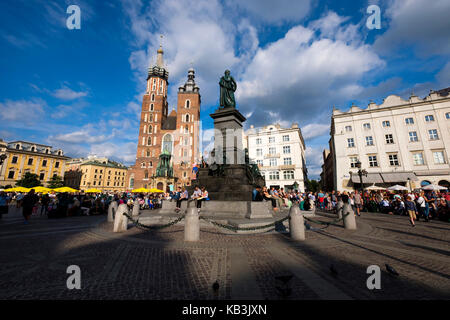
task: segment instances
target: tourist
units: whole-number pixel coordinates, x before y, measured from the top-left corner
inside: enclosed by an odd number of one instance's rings
[[[23,197],[22,201],[23,215],[25,219],[24,224],[28,224],[29,222],[27,221],[31,218],[33,208],[39,200],[35,193],[34,189],[32,189]]]
[[[196,199],[196,206],[198,210],[199,213],[201,208],[202,202],[203,201],[208,201],[209,199],[209,197],[208,192],[204,186],[201,189],[201,193],[199,195]]]
[[[268,192],[267,187],[263,187],[263,189],[262,191],[264,200],[269,201],[271,201],[273,210],[275,211],[280,210],[277,207],[277,203],[275,198]]]
[[[184,188],[178,187],[177,198],[176,207],[175,211],[176,209],[177,212],[181,210],[181,203],[182,201],[186,201],[189,199],[189,195],[187,190],[183,187]]]
[[[258,186],[253,190],[252,195],[252,201],[263,201],[264,199],[260,186]]]
[[[6,193],[2,191],[1,193],[0,191],[0,219],[1,219],[3,214],[7,214],[8,212],[8,206],[10,199]]]
[[[405,201],[405,206],[409,216],[411,225],[414,227],[415,227],[415,222],[417,211],[415,203],[412,200],[410,196],[408,196],[407,199],[406,203]]]
[[[423,191],[421,191],[418,198],[416,199],[417,203],[418,211],[418,215],[417,220],[421,219],[420,218],[422,216],[427,223],[429,220],[428,213],[426,209],[426,203],[425,196]]]
[[[356,213],[359,217],[361,215],[360,212],[361,209],[363,204],[363,200],[361,196],[357,190],[356,190],[353,197],[355,209],[356,209]]]

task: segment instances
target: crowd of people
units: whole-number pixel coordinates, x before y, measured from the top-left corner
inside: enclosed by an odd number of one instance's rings
[[[394,215],[399,215],[412,216],[412,226],[415,221],[423,217],[424,221],[435,219],[446,221],[450,221],[450,193],[447,191],[426,191],[420,190],[412,192],[370,191],[367,190],[362,193],[358,191],[350,192],[326,192],[320,191],[315,193],[311,192],[285,191],[282,187],[278,190],[274,188],[260,187],[253,189],[253,201],[271,201],[273,209],[277,211],[283,208],[290,208],[294,203],[298,203],[301,210],[310,210],[318,208],[324,211],[335,212],[338,201],[345,195],[354,210],[356,215],[360,215],[362,211],[367,212],[379,212]]]

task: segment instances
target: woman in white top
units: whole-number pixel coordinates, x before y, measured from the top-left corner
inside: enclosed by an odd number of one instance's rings
[[[208,192],[205,187],[202,187],[201,190],[201,197],[198,197],[197,200],[197,204],[198,212],[200,212],[200,208],[201,208],[202,201],[209,200],[208,193]]]

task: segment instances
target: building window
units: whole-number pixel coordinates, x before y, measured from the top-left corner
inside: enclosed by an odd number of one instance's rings
[[[283,154],[289,154],[291,153],[290,146],[283,146]]]
[[[412,142],[417,142],[418,140],[417,132],[413,131],[414,132],[409,132],[409,141]]]
[[[276,148],[274,147],[270,147],[269,150],[269,154],[274,155],[272,154],[276,154]]]
[[[96,185],[96,181],[93,181],[93,185],[95,186]]]
[[[437,131],[437,129],[430,129],[432,130],[428,130],[429,135],[429,139],[432,140],[437,140],[439,139]]]
[[[153,111],[154,111],[154,104],[152,104],[154,103],[150,104],[150,109],[148,110]]]
[[[283,142],[289,142],[290,140],[289,135],[283,135]]]
[[[386,134],[385,137],[386,140],[386,144],[392,144],[394,143],[393,136],[392,134]]]
[[[399,166],[398,155],[396,154],[390,154],[388,155],[389,159],[390,166]]]
[[[413,159],[414,165],[424,165],[424,161],[423,154],[420,152],[416,153],[413,153]]]
[[[14,179],[14,173],[15,175],[14,171],[9,171],[8,175],[8,179]]]
[[[371,136],[366,136],[366,145],[368,146],[372,146],[374,145],[373,141],[373,137]]]
[[[434,152],[433,153],[434,163],[437,164],[444,164],[445,162],[444,156],[444,152],[442,151],[436,151]]]
[[[363,126],[364,129],[367,130],[371,129],[371,127],[370,123],[364,123]]]
[[[292,160],[289,156],[289,158],[284,158],[284,165],[292,165]]]
[[[257,165],[259,166],[263,166],[263,160],[256,160]]]
[[[414,119],[412,118],[407,118],[406,117],[405,122],[407,125],[414,124]]]
[[[277,171],[271,171],[273,172],[269,172],[269,180],[279,180],[279,172]]]
[[[186,108],[190,108],[190,100],[186,100],[185,105]]]
[[[155,101],[155,94],[152,94],[151,99],[151,101]]]
[[[425,117],[425,121],[428,122],[433,122],[434,120],[434,116],[432,115],[426,115]]]
[[[11,163],[14,164],[16,164],[18,160],[18,157],[17,156],[13,156]]]
[[[39,180],[44,180],[45,174],[46,173],[40,173]]]
[[[148,137],[147,141],[147,145],[150,146],[152,145],[152,141],[151,137]]]
[[[263,154],[262,149],[256,149],[257,156],[262,156]]]
[[[271,166],[277,166],[277,159],[275,158],[271,158],[269,164]]]
[[[345,129],[346,132],[351,132],[352,130],[352,126],[346,126]]]
[[[17,150],[20,149],[20,145],[18,144],[16,144],[16,148]]]
[[[55,164],[55,168],[59,168],[59,162],[56,162]],[[99,171],[102,172],[102,171],[103,170]]]
[[[275,137],[269,137],[269,143],[275,143]]]
[[[141,164],[141,168],[145,168],[145,162],[144,162],[142,163]]]
[[[186,114],[185,121],[185,122],[189,122],[189,114]]]
[[[150,150],[148,149],[147,148],[146,157],[150,157]]]
[[[390,121],[383,121],[382,124],[383,127],[390,127]]]
[[[368,157],[369,159],[369,166],[372,167],[378,167],[377,157],[376,155],[373,155]]]
[[[147,179],[148,179],[149,173],[148,175],[148,170],[145,170],[144,175],[145,173],[144,178]]]
[[[149,122],[153,122],[153,114],[149,114]],[[152,131],[150,130],[149,130],[150,132]]]
[[[28,160],[28,165],[32,165],[33,161],[32,157],[31,159],[30,157]]]
[[[294,171],[285,171],[283,172],[284,180],[290,180],[294,179]]]
[[[356,168],[356,164],[358,160],[358,158],[356,157],[350,157],[350,167],[352,168]]]
[[[450,112],[447,112],[445,115],[446,119],[449,120],[450,118]]]
[[[348,147],[350,147],[348,148],[355,147],[354,140],[353,138],[349,138],[347,139],[348,143]]]
[[[262,139],[261,138],[257,138],[256,140],[256,144],[259,145],[262,143]]]

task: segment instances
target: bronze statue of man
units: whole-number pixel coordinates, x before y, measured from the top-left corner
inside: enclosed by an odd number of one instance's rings
[[[234,78],[230,75],[230,71],[226,69],[224,77],[222,76],[219,83],[220,87],[220,106],[224,108],[235,108],[236,104],[235,100],[234,93],[235,92],[237,87]]]

